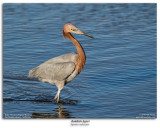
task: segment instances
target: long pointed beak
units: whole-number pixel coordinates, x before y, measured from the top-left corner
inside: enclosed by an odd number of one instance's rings
[[[94,37],[90,35],[83,32],[83,35],[90,37],[90,38],[94,38]]]
[[[94,37],[80,30],[79,30],[75,33],[80,34],[82,34],[91,38],[95,38]]]

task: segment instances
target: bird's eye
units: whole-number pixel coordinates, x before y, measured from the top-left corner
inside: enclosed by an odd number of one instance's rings
[[[72,29],[70,30],[74,31],[76,30]]]

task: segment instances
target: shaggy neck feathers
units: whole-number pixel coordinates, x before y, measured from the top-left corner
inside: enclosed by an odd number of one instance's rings
[[[68,32],[65,32],[63,29],[63,36],[65,39],[65,36],[72,41],[72,42],[75,46],[77,50],[78,54],[78,57],[76,61],[76,69],[78,72],[79,74],[81,72],[84,67],[86,59],[85,53],[82,47],[78,41]]]

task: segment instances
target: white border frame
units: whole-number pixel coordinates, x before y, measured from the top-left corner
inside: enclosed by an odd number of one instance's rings
[[[160,67],[159,69],[160,61],[160,40],[158,35],[160,35],[159,28],[160,28],[159,24],[160,20],[160,12],[159,14],[160,9],[159,0],[112,0],[89,0],[85,1],[79,0],[66,0],[68,1],[60,0],[57,1],[53,0],[0,0],[1,5],[0,6],[0,17],[2,18],[2,4],[5,3],[157,3],[157,119],[91,119],[90,121],[90,125],[85,127],[93,127],[91,128],[99,127],[104,128],[102,127],[116,128],[120,127],[127,128],[139,128],[143,127],[148,128],[156,128],[160,127],[160,123],[159,116],[160,113],[158,108],[160,108],[160,98],[159,99],[160,95],[159,87],[160,81],[158,78],[160,78]],[[22,128],[20,127],[27,128],[37,127],[40,128],[48,127],[55,128],[53,127],[63,128],[74,127],[70,125],[71,123],[71,119],[47,119],[49,120],[43,119],[39,119],[41,120],[35,119],[19,119],[21,120],[16,119],[6,120],[7,119],[2,119],[2,102],[3,98],[1,93],[0,97],[1,101],[0,99],[1,106],[0,108],[1,114],[0,127],[3,128],[8,128],[6,127],[13,128]],[[0,62],[1,60],[0,66],[0,70],[1,68],[2,69],[2,19],[1,18],[0,27],[1,38],[0,57]],[[0,76],[0,83],[2,83],[2,70],[1,71]],[[2,87],[1,85],[0,92],[3,93]]]

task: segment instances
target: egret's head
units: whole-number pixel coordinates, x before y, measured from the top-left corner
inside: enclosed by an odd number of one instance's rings
[[[63,36],[65,37],[66,34],[64,33],[73,33],[85,35],[91,38],[95,38],[92,36],[87,34],[80,30],[74,25],[70,23],[68,23],[64,25],[63,30]]]

